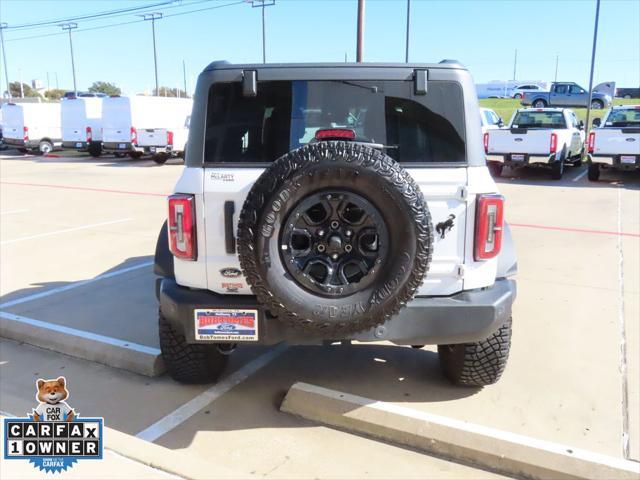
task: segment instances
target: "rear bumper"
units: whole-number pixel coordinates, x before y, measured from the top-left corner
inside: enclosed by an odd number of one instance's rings
[[[544,155],[534,155],[524,154],[524,160],[512,160],[512,153],[498,154],[494,153],[492,154],[487,154],[486,157],[487,161],[491,161],[501,163],[512,166],[533,165],[547,165],[556,162],[556,154]]]
[[[25,148],[34,148],[38,146],[38,144],[37,143],[33,144],[34,143],[30,141],[26,141],[26,142],[22,139],[18,139],[3,137],[3,143],[8,146],[12,147]]]
[[[88,144],[86,141],[80,141],[76,142],[72,141],[63,141],[62,144],[62,148],[67,149],[87,150]]]
[[[451,344],[478,341],[487,338],[510,318],[512,305],[516,295],[516,282],[510,279],[499,279],[490,287],[462,292],[448,297],[416,297],[397,315],[385,323],[373,329],[349,335],[343,338],[326,338],[320,335],[313,336],[288,326],[268,314],[253,296],[221,295],[205,290],[194,290],[180,286],[173,280],[165,278],[157,281],[157,294],[163,315],[185,336],[188,342],[195,343],[195,331],[194,310],[198,308],[214,309],[219,308],[248,308],[259,310],[259,340],[253,343],[270,345],[285,341],[291,344],[318,344],[328,340],[353,340],[365,342],[386,341],[402,345]],[[198,341],[197,343],[215,343]]]
[[[125,153],[133,150],[131,142],[103,142],[103,151],[108,152],[123,152]]]
[[[622,163],[621,155],[596,155],[590,154],[588,157],[589,162],[605,166],[611,167],[616,169],[627,170],[631,170],[640,169],[640,155],[635,155],[635,163]]]
[[[164,153],[168,154],[172,152],[172,146],[136,146],[132,148],[138,152],[149,154],[157,154]]]

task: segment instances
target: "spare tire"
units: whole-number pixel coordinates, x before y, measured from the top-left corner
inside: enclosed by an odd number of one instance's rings
[[[422,283],[431,259],[433,244],[433,232],[430,215],[420,188],[409,174],[394,160],[380,151],[359,143],[330,141],[309,144],[282,156],[266,169],[249,192],[240,215],[238,229],[238,252],[242,270],[258,301],[283,322],[326,339],[371,328],[383,323],[395,314],[411,300]]]

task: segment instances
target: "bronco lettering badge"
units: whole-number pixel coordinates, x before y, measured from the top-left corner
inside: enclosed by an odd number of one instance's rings
[[[103,418],[81,418],[65,401],[69,395],[64,376],[56,379],[46,380],[40,379],[36,382],[37,388],[36,397],[39,403],[29,416],[24,418],[4,418],[4,460],[13,460],[18,459],[27,460],[44,473],[65,471],[78,461],[87,459],[98,460],[103,458]]]

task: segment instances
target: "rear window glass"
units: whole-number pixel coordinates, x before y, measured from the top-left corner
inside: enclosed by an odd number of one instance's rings
[[[566,124],[563,113],[559,111],[548,111],[544,112],[517,112],[512,122],[512,128],[565,128]]]
[[[330,128],[347,129],[355,131],[355,140],[384,146],[386,153],[397,161],[407,163],[465,162],[464,122],[462,90],[456,82],[430,81],[427,95],[413,95],[413,81],[271,81],[259,83],[257,97],[243,97],[241,83],[216,83],[211,88],[209,94],[205,138],[205,161],[211,163],[270,163],[289,151],[314,141],[317,130]]]
[[[605,126],[622,127],[640,127],[640,108],[635,108],[633,109],[621,109],[611,110],[611,111],[605,123]]]

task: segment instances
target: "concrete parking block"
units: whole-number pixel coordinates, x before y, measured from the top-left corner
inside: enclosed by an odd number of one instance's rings
[[[640,464],[578,449],[436,415],[304,383],[296,383],[290,389],[281,405],[281,410],[314,421],[455,459],[470,462],[518,476],[537,478],[580,479],[637,479],[640,475]]]

